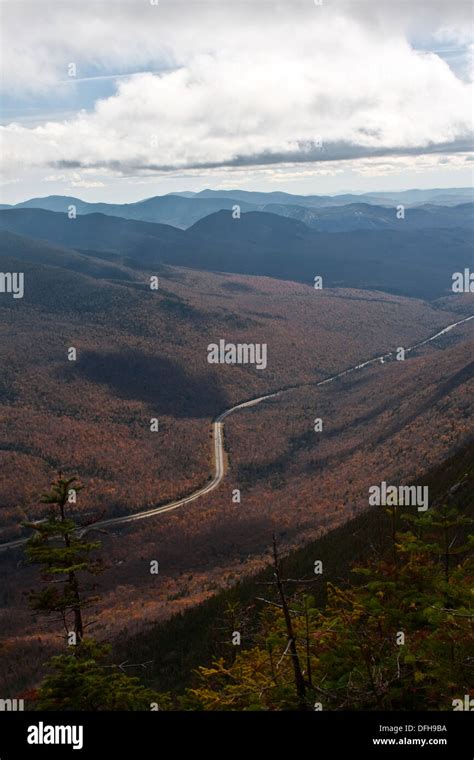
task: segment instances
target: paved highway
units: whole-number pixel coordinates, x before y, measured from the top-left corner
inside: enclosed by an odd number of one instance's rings
[[[218,487],[225,474],[223,433],[224,435],[224,419],[236,411],[257,405],[266,400],[275,398],[296,388],[309,387],[318,387],[332,382],[342,377],[376,363],[383,363],[395,356],[395,352],[389,352],[356,365],[316,383],[305,383],[293,386],[268,394],[242,402],[222,412],[213,422],[213,432],[214,474],[212,480],[202,487],[185,497],[164,505],[128,515],[101,520],[93,524],[92,528],[101,528],[131,523],[175,510],[192,502],[211,492]],[[449,325],[430,337],[405,349],[406,354],[437,339],[459,325],[474,319],[474,315],[467,317]],[[26,542],[27,538],[21,538],[10,542],[0,544],[0,552],[5,550],[18,548]]]

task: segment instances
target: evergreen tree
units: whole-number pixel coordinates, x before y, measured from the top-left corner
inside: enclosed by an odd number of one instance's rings
[[[128,676],[124,671],[125,665],[117,666],[109,663],[110,647],[85,636],[85,631],[88,626],[83,617],[83,609],[98,598],[85,598],[80,581],[85,574],[97,575],[104,567],[96,555],[101,542],[86,539],[87,529],[71,518],[67,511],[69,504],[75,503],[76,495],[82,488],[75,478],[64,478],[60,473],[52,483],[50,491],[42,496],[41,502],[52,506],[45,520],[25,524],[35,531],[27,543],[26,552],[28,562],[41,565],[44,587],[31,592],[29,597],[31,606],[35,611],[49,616],[56,614],[63,627],[68,648],[67,653],[53,657],[47,665],[50,671],[36,692],[36,708],[42,710],[150,710],[153,704],[159,704],[159,709],[166,709],[167,695],[160,695],[160,703],[157,694],[141,685],[138,678]]]
[[[94,574],[101,572],[102,566],[100,562],[92,558],[92,554],[101,544],[96,541],[90,541],[81,535],[81,527],[67,513],[68,504],[75,503],[77,493],[82,490],[82,485],[77,482],[76,478],[64,478],[60,472],[51,485],[51,489],[41,497],[41,502],[52,506],[44,521],[26,523],[25,526],[33,529],[34,533],[25,546],[28,562],[41,565],[44,585],[39,591],[32,591],[29,596],[32,609],[46,615],[57,614],[62,622],[68,643],[74,645],[79,644],[84,636],[83,608],[93,600],[81,598],[79,584],[79,575],[86,572]]]
[[[131,677],[121,670],[120,666],[107,664],[110,647],[98,644],[91,639],[84,639],[74,654],[64,654],[51,658],[50,665],[53,672],[45,678],[38,691],[36,707],[39,710],[57,710],[102,711],[125,710],[131,711],[150,710],[155,704],[157,709],[167,709],[169,701],[165,695],[158,696],[155,692],[142,686],[137,677]]]

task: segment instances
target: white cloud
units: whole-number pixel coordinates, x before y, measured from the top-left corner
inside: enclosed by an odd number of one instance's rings
[[[247,46],[253,49],[259,44],[265,52],[267,41],[278,40],[283,53],[289,44],[295,49],[311,45],[312,27],[317,26],[323,31],[335,16],[347,18],[383,38],[388,35],[430,38],[444,32],[464,43],[470,43],[472,35],[472,5],[470,0],[325,0],[319,8],[310,0],[160,0],[158,6],[152,6],[149,0],[80,0],[0,0],[3,27],[2,44],[3,87],[12,91],[48,92],[50,86],[67,78],[69,62],[75,63],[79,80],[90,68],[99,76],[127,71],[142,64],[173,65],[185,63],[199,50],[205,53],[220,47],[244,54]],[[337,47],[330,54],[337,55]]]
[[[378,2],[336,3],[316,7],[310,3],[235,3],[161,2],[156,8],[143,1],[119,4],[79,3],[40,3],[30,7],[31,23],[27,23],[15,4],[7,3],[7,56],[11,66],[3,79],[21,91],[37,93],[64,78],[68,62],[76,62],[79,76],[93,70],[100,76],[119,66],[179,67],[160,75],[142,74],[116,81],[116,94],[98,100],[92,111],[81,111],[75,117],[31,127],[13,123],[2,128],[8,174],[30,167],[101,168],[118,175],[139,175],[168,169],[313,160],[327,161],[368,155],[460,150],[470,144],[472,84],[460,80],[439,56],[415,51],[406,38],[408,28],[416,29],[420,22],[420,7],[425,8],[425,26],[432,26],[434,35],[441,24],[459,37],[466,4],[454,3],[441,14],[439,3],[411,4]],[[321,138],[323,151],[313,146]]]

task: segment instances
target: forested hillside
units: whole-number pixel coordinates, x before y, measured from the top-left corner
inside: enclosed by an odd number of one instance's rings
[[[472,651],[472,547],[474,458],[472,441],[456,455],[424,477],[431,494],[430,510],[422,515],[399,505],[371,510],[297,551],[282,558],[277,535],[273,535],[266,569],[166,623],[135,636],[117,641],[112,651],[89,628],[91,600],[85,597],[85,574],[97,576],[105,570],[100,539],[75,534],[67,503],[68,488],[83,489],[76,479],[57,478],[43,499],[52,509],[46,522],[35,526],[25,552],[30,563],[43,566],[42,583],[52,577],[65,586],[54,591],[36,584],[29,596],[30,607],[42,616],[60,612],[64,619],[73,612],[75,643],[38,670],[38,682],[23,694],[29,710],[330,710],[453,710],[471,687],[470,655]],[[21,665],[13,660],[10,667],[18,690],[27,685]]]
[[[305,687],[301,705],[288,648],[288,633],[281,609],[281,597],[275,583],[275,567],[273,563],[263,572],[239,582],[235,587],[160,626],[123,642],[116,652],[119,659],[133,657],[149,662],[143,682],[164,691],[187,691],[183,700],[175,699],[173,706],[188,709],[314,709],[313,701],[322,702],[321,709],[452,709],[452,699],[460,698],[472,686],[469,663],[473,642],[469,612],[473,610],[469,590],[472,579],[472,545],[468,539],[474,520],[474,449],[472,441],[453,457],[424,476],[433,498],[433,509],[426,517],[415,516],[406,509],[372,509],[307,546],[280,559],[279,570],[283,585],[298,646],[298,656]],[[397,631],[405,632],[404,644],[397,643]],[[321,561],[322,572],[315,576],[315,562]],[[235,631],[241,633],[240,644],[236,644]]]

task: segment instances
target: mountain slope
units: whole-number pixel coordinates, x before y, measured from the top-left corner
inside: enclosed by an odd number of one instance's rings
[[[103,260],[95,256],[87,255],[71,249],[55,245],[47,241],[43,241],[12,233],[6,230],[0,230],[0,256],[5,266],[5,257],[32,264],[40,264],[68,269],[97,278],[120,279],[130,279],[130,275],[119,262]]]
[[[270,563],[266,568],[239,581],[230,588],[219,592],[205,601],[132,637],[123,634],[114,645],[118,661],[135,659],[150,662],[146,677],[147,684],[163,691],[172,690],[174,694],[192,685],[202,685],[196,675],[197,666],[208,665],[216,658],[228,655],[228,648],[221,635],[216,636],[216,631],[221,631],[229,609],[250,610],[250,616],[245,618],[243,647],[254,641],[253,636],[257,626],[257,609],[254,602],[263,584],[269,584],[273,579],[274,568]],[[387,515],[383,510],[373,508],[300,548],[282,557],[282,574],[289,578],[306,578],[316,556],[323,562],[325,583],[313,587],[311,593],[318,606],[325,603],[327,596],[327,583],[340,584],[349,580],[352,566],[365,562],[381,551],[387,551],[391,544],[391,537],[387,527]],[[441,502],[448,500],[467,516],[474,517],[474,442],[469,442],[444,462],[425,473],[422,479],[428,486],[432,499]],[[292,586],[292,592],[298,591],[298,586]]]
[[[97,250],[125,254],[132,252],[137,255],[152,256],[156,259],[164,252],[183,241],[182,232],[171,226],[130,220],[98,214],[92,214],[70,219],[67,214],[36,209],[10,209],[0,211],[0,228],[11,232],[68,247]]]
[[[473,265],[472,236],[471,231],[461,229],[445,230],[395,231],[361,230],[337,233],[319,233],[310,229],[301,222],[263,213],[251,212],[236,220],[227,212],[220,212],[202,220],[185,232],[191,244],[187,252],[175,252],[174,263],[183,263],[197,267],[292,279],[312,284],[316,275],[322,276],[324,285],[375,289],[429,299],[451,292],[452,273]],[[201,246],[196,247],[196,238],[201,238]]]

